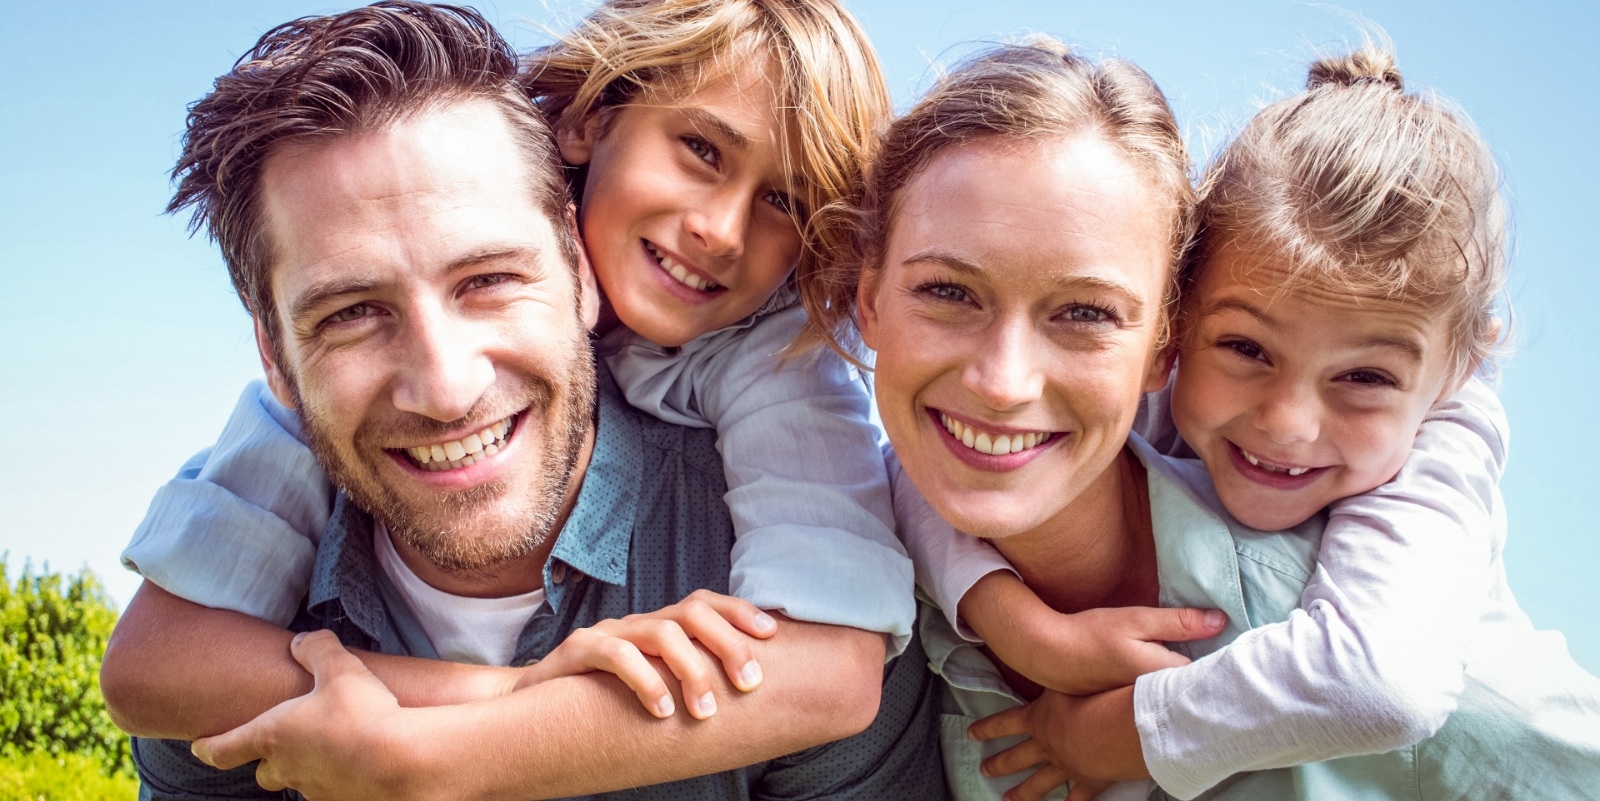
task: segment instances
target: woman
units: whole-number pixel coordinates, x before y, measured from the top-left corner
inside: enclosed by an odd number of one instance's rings
[[[1180,138],[1160,93],[1141,71],[1113,61],[1099,66],[1047,43],[991,51],[955,72],[889,131],[863,200],[856,319],[863,342],[878,351],[876,389],[884,426],[910,479],[944,521],[993,543],[1034,593],[1058,612],[1075,613],[1107,607],[1189,605],[1221,609],[1229,619],[1220,636],[1191,648],[1195,656],[1214,651],[1250,628],[1281,621],[1295,609],[1312,574],[1324,520],[1316,515],[1280,533],[1250,529],[1226,514],[1201,467],[1165,459],[1131,432],[1143,393],[1161,387],[1171,366],[1163,348],[1170,319],[1174,267],[1190,234],[1192,201]],[[1592,734],[1600,695],[1554,639],[1509,624],[1476,633],[1515,646],[1469,657],[1459,708],[1438,733],[1407,749],[1382,746],[1351,753],[1382,753],[1233,776],[1216,786],[1213,797],[1459,797],[1477,793],[1571,795],[1600,773],[1600,744]],[[1152,792],[1134,723],[1132,686],[1082,699],[1041,690],[991,653],[962,640],[942,614],[924,612],[922,630],[930,661],[946,682],[944,745],[947,775],[958,798],[996,798],[1016,780],[982,778],[1041,766],[1005,797],[1036,798],[1073,779],[1073,798],[1088,798],[1110,780],[1133,780],[1100,797],[1143,797]],[[979,723],[968,737],[970,722],[1029,702],[1028,708]]]

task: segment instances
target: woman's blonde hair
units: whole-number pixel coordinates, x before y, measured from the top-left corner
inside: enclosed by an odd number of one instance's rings
[[[1227,145],[1208,170],[1199,207],[1200,233],[1184,279],[1191,284],[1209,256],[1230,241],[1280,260],[1291,276],[1283,291],[1310,284],[1356,295],[1414,302],[1449,321],[1454,374],[1458,379],[1488,360],[1499,338],[1500,326],[1494,310],[1505,283],[1507,224],[1497,164],[1467,117],[1446,101],[1429,93],[1408,93],[1389,47],[1371,42],[1345,55],[1317,60],[1310,68],[1304,93],[1268,105]]]
[[[848,357],[858,351],[859,335],[855,317],[856,293],[863,271],[878,270],[902,189],[947,147],[990,139],[1031,140],[1094,134],[1112,145],[1147,176],[1155,193],[1167,201],[1170,251],[1174,270],[1192,235],[1193,191],[1187,153],[1176,121],[1165,98],[1148,74],[1129,62],[1112,58],[1097,62],[1076,54],[1059,41],[1038,35],[1021,44],[1001,45],[977,54],[943,77],[921,101],[887,128],[861,191],[855,201],[830,208],[824,225],[853,230],[853,248],[829,265],[825,299],[810,306],[816,323],[827,332],[835,349]],[[1166,298],[1168,310],[1176,299],[1174,280]]]
[[[775,103],[797,130],[798,146],[782,130],[781,152],[798,156],[799,198],[805,211],[798,216],[805,242],[793,279],[805,304],[815,319],[821,264],[848,244],[848,231],[814,225],[811,213],[831,205],[857,187],[880,128],[891,117],[891,102],[876,56],[858,22],[835,0],[611,0],[598,7],[571,32],[526,57],[521,84],[558,130],[580,126],[594,113],[645,97],[686,93],[740,65],[768,61],[776,67]],[[792,346],[795,351],[824,342],[821,329],[809,324]]]

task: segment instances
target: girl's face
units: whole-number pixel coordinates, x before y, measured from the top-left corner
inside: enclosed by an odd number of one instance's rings
[[[609,305],[620,322],[660,346],[676,346],[753,314],[778,289],[793,269],[802,246],[797,219],[806,212],[796,206],[792,175],[780,147],[781,119],[769,83],[769,70],[753,65],[708,82],[686,95],[662,102],[642,100],[592,115],[579,130],[562,130],[558,135],[562,156],[568,163],[589,165],[579,217],[584,244]]]
[[[1301,286],[1284,293],[1285,273],[1274,258],[1229,244],[1210,257],[1185,304],[1186,312],[1172,405],[1174,421],[1185,439],[1205,463],[1222,502],[1233,516],[1257,530],[1281,530],[1302,522],[1335,500],[1365,492],[1390,480],[1403,465],[1425,413],[1454,385],[1446,321],[1409,302],[1358,297],[1332,288]]]
[[[1125,443],[1142,391],[1162,385],[1166,371],[1156,347],[1163,291],[1169,273],[1168,228],[1171,215],[1143,176],[1110,145],[1092,136],[1025,142],[999,140],[949,146],[901,191],[880,269],[868,271],[859,290],[859,318],[865,342],[877,351],[875,387],[883,424],[911,480],[947,522],[977,536],[1004,537],[1045,527],[1108,470]]]

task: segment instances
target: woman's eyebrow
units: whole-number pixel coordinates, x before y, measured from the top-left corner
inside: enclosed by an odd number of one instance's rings
[[[1127,306],[1130,317],[1143,313],[1146,304],[1132,288],[1121,282],[1093,274],[1072,274],[1054,277],[1053,282],[1059,289],[1083,291],[1099,294],[1113,294],[1121,297]],[[915,252],[902,261],[903,265],[920,264],[936,264],[965,275],[981,276],[992,271],[966,257],[935,249]]]

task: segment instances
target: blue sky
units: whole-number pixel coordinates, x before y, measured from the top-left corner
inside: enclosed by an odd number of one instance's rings
[[[155,490],[188,456],[214,439],[242,384],[260,372],[247,324],[212,245],[187,236],[184,220],[162,216],[185,110],[267,28],[297,16],[343,8],[317,2],[262,0],[242,4],[185,2],[20,4],[0,29],[0,417],[14,421],[11,456],[0,462],[0,507],[10,520],[0,533],[14,575],[25,558],[69,571],[87,565],[100,574],[119,603],[131,596],[137,580],[117,567],[116,556]],[[1345,3],[1340,7],[1278,2],[984,2],[859,0],[851,3],[877,45],[898,105],[905,106],[932,79],[931,65],[961,52],[962,45],[1038,31],[1063,37],[1089,52],[1124,56],[1146,67],[1168,92],[1199,156],[1209,153],[1260,102],[1297,89],[1313,52],[1358,38],[1357,17],[1375,22],[1393,37],[1407,81],[1435,88],[1467,108],[1503,163],[1518,232],[1510,294],[1515,313],[1514,353],[1504,362],[1501,391],[1514,429],[1511,465],[1503,485],[1511,526],[1506,562],[1515,593],[1537,625],[1563,630],[1581,664],[1600,673],[1600,580],[1600,538],[1582,503],[1600,500],[1600,473],[1583,466],[1600,448],[1600,428],[1575,413],[1600,392],[1600,337],[1590,312],[1600,291],[1589,243],[1600,216],[1600,151],[1591,144],[1600,124],[1600,61],[1591,54],[1598,12],[1586,3],[1534,3],[1513,7],[1479,2]],[[480,4],[521,49],[545,41],[539,26],[565,27],[584,7],[562,0]]]

